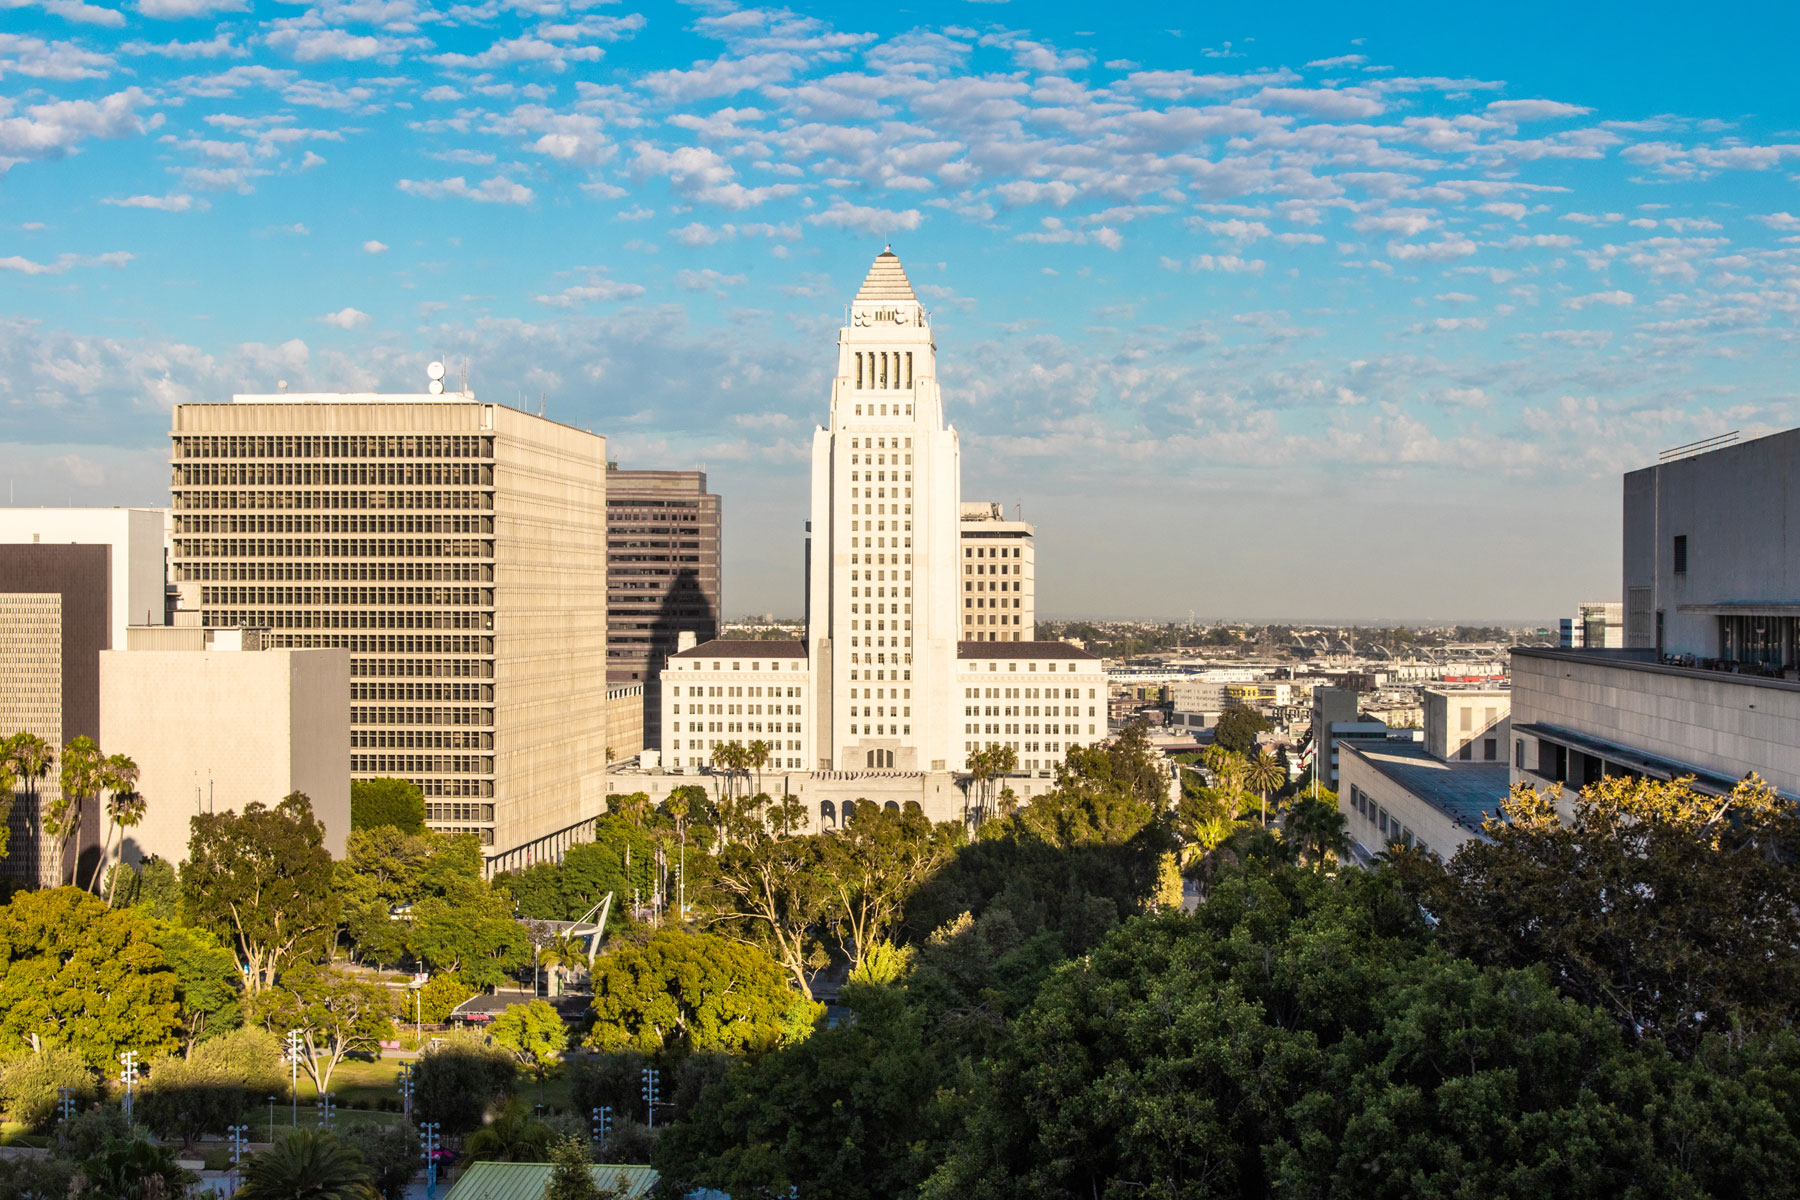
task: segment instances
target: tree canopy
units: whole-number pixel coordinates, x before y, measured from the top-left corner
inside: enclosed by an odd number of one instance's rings
[[[377,778],[351,781],[351,829],[356,830],[390,827],[408,834],[423,834],[425,830],[425,812],[423,791],[418,785],[408,780],[392,778]]]
[[[642,943],[615,950],[596,963],[594,973],[593,1025],[588,1044],[605,1050],[630,1046],[650,1052],[672,1047],[698,1051],[767,1048],[804,1039],[822,1010],[788,986],[779,967],[761,952],[716,935],[665,928]]]

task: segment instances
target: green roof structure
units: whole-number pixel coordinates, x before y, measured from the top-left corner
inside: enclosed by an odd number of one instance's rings
[[[548,1163],[484,1162],[471,1163],[459,1176],[444,1200],[542,1200],[555,1166]],[[590,1170],[597,1187],[614,1190],[624,1197],[635,1198],[647,1196],[659,1179],[658,1173],[648,1165],[592,1164]]]

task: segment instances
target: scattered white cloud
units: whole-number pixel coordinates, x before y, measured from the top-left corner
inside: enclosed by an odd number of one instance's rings
[[[207,201],[185,193],[173,193],[159,196],[146,194],[119,198],[104,199],[102,203],[118,207],[137,208],[169,212],[203,211],[210,207]]]
[[[38,262],[19,256],[0,257],[0,271],[11,272],[34,276],[47,275],[59,275],[73,268],[103,266],[122,268],[135,257],[128,252],[109,252],[100,255],[86,256],[66,252],[49,262]]]
[[[535,197],[532,189],[502,176],[495,176],[471,187],[461,175],[445,179],[416,181],[402,178],[397,185],[400,191],[427,198],[462,198],[484,203],[519,205],[529,205]]]
[[[1616,307],[1625,307],[1635,305],[1635,297],[1632,293],[1621,290],[1613,290],[1572,297],[1565,301],[1565,307],[1578,311],[1597,305]]]
[[[389,249],[388,245],[378,240],[371,239],[363,242],[361,247],[364,252],[371,255],[379,255],[385,253]]]
[[[367,314],[352,307],[346,307],[338,311],[318,318],[321,323],[343,330],[352,330],[367,324],[370,319]]]
[[[813,214],[804,219],[810,224],[847,230],[873,236],[884,236],[918,229],[924,218],[917,209],[892,210],[856,205],[837,197],[824,212]]]

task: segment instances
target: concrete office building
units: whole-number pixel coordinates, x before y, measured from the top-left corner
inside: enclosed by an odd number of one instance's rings
[[[609,763],[638,756],[646,749],[645,732],[647,686],[641,682],[607,683],[607,746]]]
[[[204,626],[261,628],[275,648],[349,650],[351,777],[403,776],[423,787],[430,826],[475,834],[491,849],[527,846],[593,814],[603,793],[606,710],[606,478],[604,438],[465,394],[279,394],[176,407],[173,425],[174,572],[178,583],[198,585]]]
[[[1800,641],[1800,429],[1745,441],[1723,438],[1666,453],[1660,463],[1624,476],[1623,565],[1626,649],[1611,651],[1514,649],[1512,663],[1512,778],[1541,787],[1563,785],[1566,795],[1605,776],[1694,777],[1697,789],[1721,795],[1752,771],[1788,796],[1800,801]]]
[[[1311,727],[1317,777],[1322,786],[1334,789],[1338,788],[1338,760],[1336,741],[1343,736],[1372,736],[1385,733],[1387,727],[1379,722],[1359,722],[1358,693],[1349,689],[1330,687],[1315,687],[1312,693],[1312,714]]]
[[[1423,689],[1421,697],[1426,748],[1430,754],[1445,760],[1505,762],[1509,738],[1510,690],[1493,688],[1433,687]]]
[[[660,762],[685,773],[704,769],[720,742],[766,740],[784,790],[804,789],[814,819],[821,821],[876,785],[896,803],[912,798],[945,819],[962,813],[968,800],[957,777],[971,752],[997,742],[1013,747],[1024,774],[1013,790],[1032,790],[1072,748],[1105,737],[1105,682],[1099,658],[1072,646],[1027,640],[1031,610],[1021,603],[1019,625],[985,626],[990,633],[1019,631],[1021,639],[963,639],[963,582],[1026,584],[1027,542],[994,515],[963,521],[958,434],[944,422],[928,315],[914,294],[898,259],[889,250],[876,259],[840,331],[828,424],[814,432],[812,513],[807,544],[807,639],[803,642],[719,641],[676,652],[663,674],[664,721]],[[639,774],[609,779],[609,792],[667,788],[667,776]],[[967,592],[997,601],[1000,588]],[[1012,606],[973,611],[1012,616]],[[990,568],[965,576],[964,566]]]
[[[201,812],[239,811],[251,801],[272,806],[294,790],[306,794],[325,829],[327,848],[341,858],[350,824],[349,716],[350,658],[346,649],[265,649],[259,631],[194,627],[155,627],[129,630],[127,649],[100,653],[101,745],[130,754],[140,769],[138,788],[147,805],[141,824],[123,833],[122,860],[135,864],[152,855],[177,863],[187,858],[191,817]]]
[[[1624,603],[1617,601],[1589,601],[1578,604],[1576,616],[1561,618],[1559,632],[1559,647],[1563,649],[1596,649],[1619,648],[1624,646]]]
[[[27,731],[47,741],[57,756],[47,777],[35,782],[35,799],[21,783],[9,817],[10,851],[0,862],[0,877],[46,887],[86,876],[96,863],[100,833],[97,813],[63,839],[47,838],[42,829],[42,812],[58,798],[61,748],[78,736],[100,739],[99,654],[123,643],[131,620],[163,621],[165,610],[163,516],[159,509],[0,509],[0,737]],[[101,740],[103,750],[131,753],[131,747],[113,747]]]
[[[684,632],[703,642],[718,637],[722,613],[721,498],[708,492],[704,471],[624,470],[609,462],[607,473],[608,565],[607,578],[607,676],[609,683],[648,683],[642,745],[660,746],[660,706],[653,702],[654,682]]]
[[[1001,504],[990,502],[963,502],[960,507],[960,534],[962,554],[962,641],[1035,641],[1035,529],[1023,520],[1006,520]]]

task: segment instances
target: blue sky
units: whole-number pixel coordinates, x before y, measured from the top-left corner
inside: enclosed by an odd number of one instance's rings
[[[1800,31],[1792,5],[1739,11],[1730,23],[1669,6],[1207,5],[646,6],[573,0],[351,0],[253,5],[250,0],[0,0],[0,443],[18,504],[166,503],[168,407],[246,390],[416,389],[431,357],[469,362],[473,389],[606,434],[626,466],[705,466],[727,503],[727,611],[797,613],[807,434],[824,413],[836,326],[870,259],[890,239],[934,313],[947,411],[964,434],[965,496],[1015,504],[1039,526],[1039,609],[1049,615],[1545,619],[1618,591],[1619,476],[1667,447],[1722,432],[1799,424],[1800,126],[1787,59]]]

